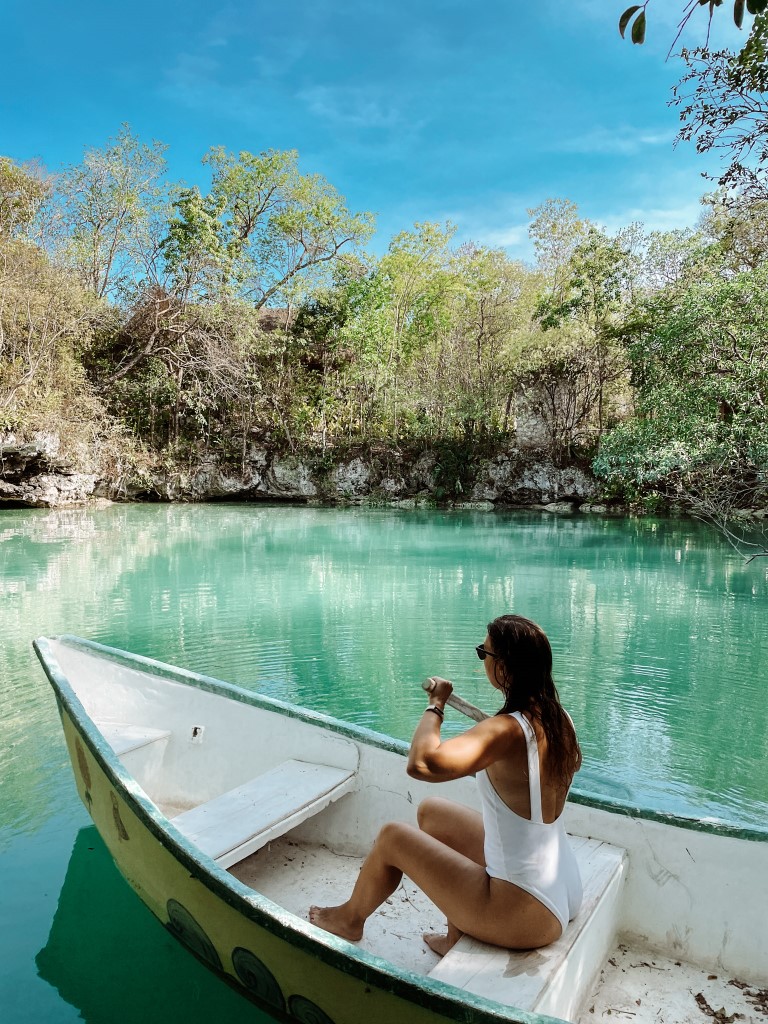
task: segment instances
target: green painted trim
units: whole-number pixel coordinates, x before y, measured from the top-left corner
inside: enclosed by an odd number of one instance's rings
[[[720,836],[755,842],[768,842],[768,828],[763,829],[753,826],[741,826],[712,819],[683,817],[670,812],[658,811],[647,807],[637,806],[607,798],[579,792],[572,789],[567,797],[570,803],[586,806],[611,813],[655,822],[665,825]]]
[[[274,936],[357,979],[415,1005],[440,1013],[446,1020],[488,1024],[564,1024],[559,1019],[510,1007],[415,973],[396,968],[391,962],[360,949],[356,945],[319,930],[246,886],[202,854],[173,825],[150,800],[126,770],[86,712],[52,652],[48,638],[40,637],[32,644],[62,708],[111,783],[121,792],[136,816],[192,875],[232,908]],[[227,696],[314,723],[324,723],[326,717],[249,692],[215,680],[67,635],[54,638],[74,648],[94,652],[124,666],[151,671],[157,666],[164,671],[153,674]],[[405,745],[396,740],[331,719],[326,720],[340,727],[333,730],[358,738],[370,736],[378,740],[374,745],[400,753]]]

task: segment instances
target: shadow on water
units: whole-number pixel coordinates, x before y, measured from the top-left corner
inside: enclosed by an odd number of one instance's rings
[[[62,999],[79,1010],[81,1019],[92,1024],[117,1024],[140,1021],[144,1024],[163,1024],[182,1020],[187,1024],[271,1024],[273,1018],[260,1011],[191,956],[146,909],[121,876],[94,827],[86,827],[77,834],[46,945],[36,955],[38,975],[57,990]]]

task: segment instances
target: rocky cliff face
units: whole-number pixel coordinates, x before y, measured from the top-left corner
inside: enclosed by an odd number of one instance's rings
[[[592,498],[597,490],[595,477],[581,469],[573,467],[555,467],[548,458],[529,453],[525,457],[518,451],[502,453],[480,465],[472,495],[472,500],[515,505],[565,503],[582,503]]]
[[[390,451],[383,455],[359,455],[319,460],[252,449],[242,471],[209,460],[189,471],[154,471],[130,478],[114,479],[104,473],[76,471],[59,452],[55,438],[45,437],[20,445],[12,437],[0,442],[0,507],[37,507],[52,508],[83,504],[98,498],[116,501],[148,501],[275,500],[320,503],[384,504],[405,507],[446,503],[465,508],[528,506],[544,507],[554,512],[604,509],[590,504],[598,489],[590,473],[576,467],[556,467],[543,455],[511,448],[465,469],[463,485],[451,478],[435,451],[426,450],[413,457]],[[446,495],[462,492],[462,501],[446,501]]]
[[[17,444],[13,437],[0,444],[0,507],[33,507],[49,508],[84,504],[93,496],[98,478],[97,474],[77,472],[64,460],[59,457],[57,437],[44,436],[28,444]]]

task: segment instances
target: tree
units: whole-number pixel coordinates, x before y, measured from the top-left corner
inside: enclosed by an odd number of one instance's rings
[[[702,198],[704,209],[700,223],[700,229],[712,248],[710,252],[726,272],[735,273],[756,269],[768,262],[768,197],[764,200],[749,197],[742,193],[728,193],[721,189]]]
[[[213,384],[218,381],[221,395],[233,399],[240,387],[250,423],[257,390],[272,422],[292,446],[291,396],[304,372],[294,351],[300,347],[285,329],[268,332],[261,329],[260,311],[279,301],[290,309],[299,304],[309,287],[314,288],[349,256],[347,251],[367,238],[373,226],[370,214],[350,214],[342,197],[319,176],[300,175],[295,152],[241,153],[236,157],[216,148],[204,160],[213,170],[211,191],[204,195],[198,188],[177,190],[166,229],[158,245],[154,280],[147,275],[119,335],[98,358],[103,379],[111,385],[125,381],[120,387],[142,406],[129,378],[151,377],[150,394],[163,395],[175,410],[172,424],[158,419],[155,400],[139,418],[168,443],[193,435],[196,421],[208,437],[221,409]]]
[[[33,223],[41,207],[50,195],[51,183],[37,164],[20,165],[7,157],[0,157],[0,238],[14,238],[27,234]]]
[[[354,400],[361,418],[368,424],[397,438],[405,426],[404,418],[411,420],[422,415],[413,409],[407,371],[419,352],[425,351],[446,328],[450,294],[456,283],[451,267],[451,240],[456,230],[451,224],[419,223],[412,230],[400,232],[392,238],[386,252],[366,276],[354,285],[351,297],[351,313],[343,335],[355,354]]]
[[[23,434],[36,430],[52,430],[60,435],[73,422],[99,418],[78,356],[90,335],[90,311],[87,296],[66,271],[52,265],[41,250],[25,241],[0,236],[0,431],[11,430]]]
[[[521,391],[521,413],[534,415],[543,426],[549,453],[555,464],[561,464],[574,456],[576,451],[590,447],[594,440],[594,414],[601,397],[601,382],[595,371],[595,362],[590,339],[579,329],[552,328],[546,331],[532,333],[524,350],[516,374],[517,383]]]
[[[768,62],[766,55],[768,44],[768,12],[758,19],[764,28],[763,38],[752,47],[750,59],[744,60],[744,51],[737,56],[727,50],[713,51],[703,48],[681,51],[688,70],[674,90],[672,104],[680,108],[681,127],[678,136],[678,140],[694,142],[699,153],[713,152],[721,154],[728,163],[717,181],[728,193],[739,191],[745,199],[768,202],[768,181],[765,176],[768,158]]]
[[[745,198],[762,202],[768,201],[768,105],[765,96],[768,91],[768,0],[734,0],[733,13],[735,23],[741,29],[746,11],[753,19],[750,34],[738,54],[725,49],[710,50],[708,38],[704,46],[680,51],[688,70],[673,91],[672,105],[680,109],[681,126],[677,141],[693,141],[699,153],[714,152],[722,155],[726,162],[724,170],[716,180],[729,193],[738,192]],[[618,25],[622,36],[630,24],[632,42],[642,43],[645,37],[648,0],[625,9]],[[687,0],[678,33],[670,49],[670,54],[684,28],[698,7],[708,7],[710,24],[716,10],[724,0]]]
[[[544,333],[533,330],[524,357],[520,382],[525,391],[527,407],[546,425],[554,458],[563,459],[575,446],[585,446],[601,436],[610,419],[613,393],[626,376],[626,359],[616,337],[615,322],[628,295],[630,283],[630,254],[621,242],[609,238],[595,226],[579,218],[575,204],[551,200],[536,211],[530,230],[535,240],[543,276],[543,286],[534,316]]]
[[[169,446],[178,452],[205,449],[228,455],[239,449],[241,454],[254,419],[256,407],[264,397],[258,385],[255,361],[261,344],[255,312],[241,305],[236,308],[212,306],[196,310],[194,316],[185,317],[180,310],[175,321],[167,315],[151,349],[129,374],[115,375],[110,390],[113,406],[130,426],[157,449]],[[146,314],[150,321],[147,332],[156,325],[154,304],[147,303]],[[131,328],[135,334],[141,333],[141,328],[136,324]]]
[[[220,197],[204,196],[195,188],[181,190],[173,204],[175,214],[170,217],[166,234],[161,243],[161,249],[168,275],[169,287],[182,304],[194,301],[216,301],[222,293],[228,291],[233,273],[234,254],[228,244],[221,218],[226,205]]]
[[[235,156],[218,147],[211,150],[204,160],[213,170],[210,195],[204,197],[196,190],[183,191],[175,203],[176,213],[162,247],[177,290],[192,298],[211,298],[215,293],[240,296],[257,308],[285,299],[286,289],[309,272],[341,260],[348,249],[362,244],[373,232],[373,217],[367,213],[351,214],[339,193],[319,175],[302,175],[298,170],[296,151],[269,151],[256,155],[244,151]]]
[[[689,229],[678,229],[663,232],[659,231],[651,232],[645,240],[640,262],[638,283],[641,296],[657,292],[666,287],[675,286],[683,286],[700,275],[702,265],[707,259],[707,235],[710,231],[704,226],[701,230]]]
[[[93,149],[86,152],[82,164],[68,168],[59,180],[57,190],[62,214],[63,242],[67,257],[84,286],[96,297],[123,301],[134,299],[144,285],[156,283],[157,241],[156,220],[164,217],[167,201],[167,190],[164,184],[166,146],[155,142],[148,146],[133,136],[128,126],[124,125],[117,137],[109,141],[103,150]]]
[[[637,416],[609,433],[593,466],[607,482],[639,495],[656,492],[678,501],[695,513],[721,524],[733,520],[735,513],[768,500],[768,444],[765,429],[768,400],[768,353],[764,340],[764,326],[768,318],[768,264],[736,275],[712,273],[694,284],[666,289],[644,302],[644,317],[637,317],[629,344],[633,380],[637,395]]]
[[[567,199],[548,199],[545,203],[527,211],[531,219],[528,230],[529,236],[533,242],[537,260],[537,266],[544,278],[544,293],[553,304],[561,303],[568,286],[570,260],[576,248],[586,236],[590,227],[589,222],[581,218],[576,204]]]
[[[457,437],[465,446],[474,445],[506,434],[511,428],[514,400],[515,366],[520,333],[529,323],[535,299],[536,277],[521,264],[511,261],[503,251],[467,243],[452,254],[447,268],[449,287],[443,288],[442,315],[433,319],[435,328],[426,346],[418,351],[408,373],[414,427],[434,438]]]

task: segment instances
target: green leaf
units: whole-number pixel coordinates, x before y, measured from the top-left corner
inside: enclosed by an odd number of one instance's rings
[[[632,25],[631,36],[633,44],[641,44],[645,41],[646,21],[646,15],[644,9],[638,16]]]
[[[640,9],[642,5],[633,5],[623,12],[619,21],[619,30],[620,34],[624,39],[626,29],[629,22],[635,13]]]
[[[735,0],[734,7],[734,21],[737,27],[741,30],[743,22],[745,7],[745,0]]]

